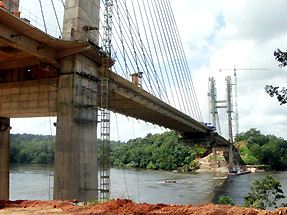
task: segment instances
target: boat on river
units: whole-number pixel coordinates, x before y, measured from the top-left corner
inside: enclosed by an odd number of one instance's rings
[[[232,170],[229,174],[228,172],[228,176],[235,176],[247,174],[251,173],[251,171],[249,170],[242,170],[238,169],[240,170]]]
[[[176,180],[165,180],[165,183],[176,183]]]

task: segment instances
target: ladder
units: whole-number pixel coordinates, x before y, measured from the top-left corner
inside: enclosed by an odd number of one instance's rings
[[[101,81],[101,106],[100,110],[101,120],[101,129],[100,136],[101,134],[100,153],[100,201],[104,201],[108,199],[110,194],[110,111],[108,110],[109,100],[109,79],[107,78],[102,78]]]
[[[100,166],[100,199],[98,199],[102,202],[108,200],[110,196],[110,122],[109,99],[109,70],[111,58],[111,50],[112,28],[112,18],[113,0],[104,0],[104,5],[105,11],[104,15],[103,38],[102,68],[100,80],[100,90],[101,98],[100,103],[101,129],[100,133],[101,137],[100,152],[99,160]]]

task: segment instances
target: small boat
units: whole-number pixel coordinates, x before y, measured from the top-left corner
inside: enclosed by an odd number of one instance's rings
[[[176,180],[165,180],[165,183],[176,183]]]
[[[235,176],[240,175],[252,173],[251,172],[250,170],[232,170],[229,174],[228,172],[228,176]]]

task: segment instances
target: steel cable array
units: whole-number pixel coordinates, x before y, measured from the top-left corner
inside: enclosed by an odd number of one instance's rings
[[[143,72],[144,77],[142,85],[143,89],[179,110],[189,115],[199,121],[203,121],[191,76],[191,74],[181,40],[171,5],[170,0],[160,0],[156,1],[150,0],[113,0],[114,7],[113,14],[113,24],[112,55],[115,59],[116,63],[113,70],[120,75],[128,79],[131,74]],[[102,41],[103,35],[103,12],[104,0],[101,0],[100,30],[100,41]],[[58,17],[52,0],[51,0],[59,29],[60,27]],[[61,0],[64,8],[64,0]]]
[[[116,72],[126,78],[130,75],[136,73],[143,72],[144,76],[143,81],[143,88],[150,93],[176,108],[202,122],[202,117],[192,81],[191,74],[187,61],[170,2],[169,0],[161,0],[157,1],[147,0],[114,0],[113,23],[113,54],[116,58],[117,62],[114,68]],[[102,29],[100,26],[100,34]],[[103,5],[103,0],[100,4]]]

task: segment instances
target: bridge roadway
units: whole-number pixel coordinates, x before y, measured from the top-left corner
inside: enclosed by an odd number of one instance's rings
[[[75,54],[80,53],[92,59],[99,65],[101,65],[101,53],[98,47],[94,46],[87,42],[78,42],[61,40],[50,36],[33,26],[0,7],[0,81],[5,72],[21,67],[23,68],[43,63],[50,65],[54,68],[60,70],[60,59]],[[220,136],[207,127],[169,105],[120,76],[110,71],[110,100],[109,107],[111,111],[158,125],[167,128],[178,131],[182,134],[182,141],[188,143],[201,143],[210,144],[211,142],[215,143],[219,146],[227,146],[231,143],[224,138]],[[0,116],[9,118],[18,117],[23,117],[56,116],[57,112],[55,108],[57,101],[51,102],[48,106],[32,110],[26,109],[25,112],[14,111],[13,108],[8,108],[2,95],[0,99]],[[12,76],[8,82],[7,76],[5,83],[1,83],[3,91],[11,87],[15,90],[19,81]],[[57,84],[57,78],[61,75],[61,71],[58,75],[49,77],[52,83]],[[93,81],[100,82],[99,78],[95,76]],[[25,80],[33,82],[42,80]]]

